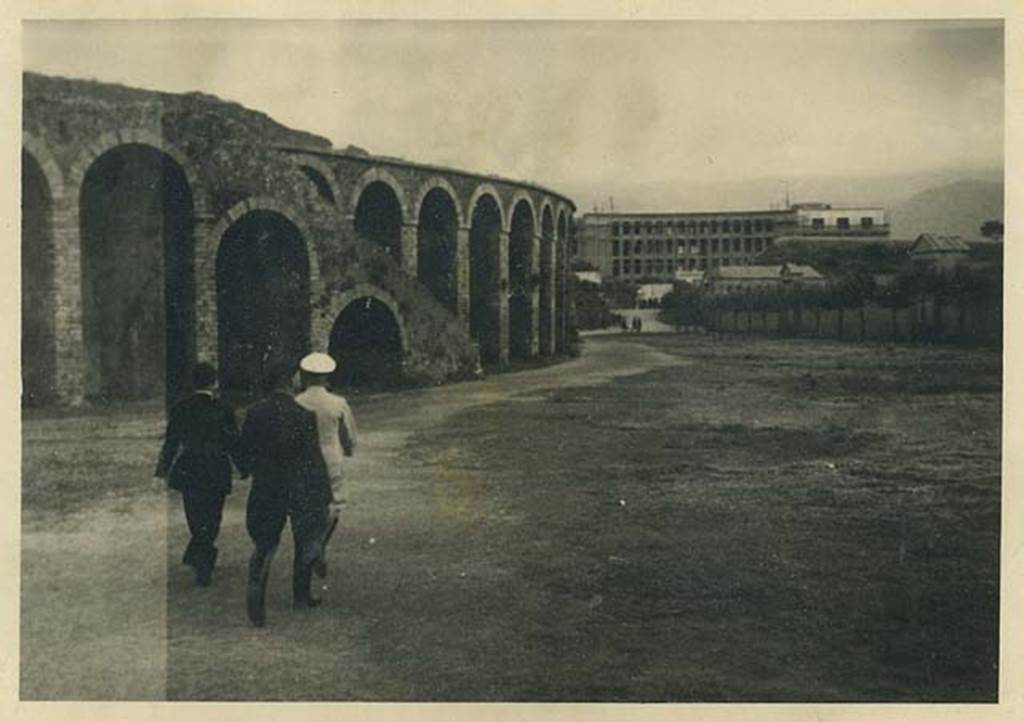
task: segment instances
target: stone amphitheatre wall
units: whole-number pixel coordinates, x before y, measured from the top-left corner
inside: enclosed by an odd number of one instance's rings
[[[565,265],[574,206],[568,198],[531,184],[349,151],[334,151],[326,139],[284,127],[263,114],[201,94],[166,94],[98,83],[26,74],[24,78],[22,200],[23,397],[28,404],[179,395],[187,385],[187,370],[198,358],[219,363],[226,385],[251,388],[269,363],[293,360],[313,348],[332,352],[349,368],[344,383],[439,383],[473,373],[480,359],[485,365],[565,351]]]

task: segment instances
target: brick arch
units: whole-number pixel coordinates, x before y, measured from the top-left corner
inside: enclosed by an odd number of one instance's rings
[[[324,179],[328,185],[334,197],[334,208],[340,215],[341,211],[340,204],[344,201],[344,196],[338,183],[333,170],[330,166],[319,158],[312,156],[306,156],[302,155],[298,156],[288,155],[289,164],[298,169],[302,166],[307,166],[318,172]],[[308,178],[303,174],[303,178]]]
[[[555,207],[550,198],[544,197],[541,203],[540,212],[536,220],[537,225],[542,231],[537,235],[543,235],[543,225],[545,210],[551,214],[552,224],[552,239],[554,239],[557,226],[557,215]]]
[[[396,196],[403,215],[403,223],[415,223],[415,218],[410,217],[410,209],[407,195],[402,184],[387,170],[375,165],[364,172],[354,186],[350,196],[348,214],[350,218],[354,220],[360,197],[364,190],[371,184],[375,182],[382,182],[389,186]]]
[[[184,177],[191,204],[191,215],[186,232],[193,242],[193,261],[200,247],[199,220],[208,216],[207,185],[197,165],[182,149],[167,141],[158,128],[144,126],[117,129],[99,134],[81,145],[81,149],[68,169],[65,179],[62,220],[63,232],[57,234],[57,255],[63,258],[58,303],[66,304],[71,310],[69,319],[58,319],[58,325],[71,328],[58,330],[59,342],[72,347],[57,353],[69,358],[70,371],[58,371],[66,378],[60,381],[64,394],[72,393],[76,403],[90,385],[90,363],[88,356],[87,320],[83,295],[83,272],[82,195],[89,172],[103,156],[118,149],[138,146],[158,153],[174,161]],[[174,395],[178,382],[184,379],[182,358],[190,353],[187,349],[191,342],[178,335],[177,353],[183,354],[173,365],[165,354],[165,378],[168,400]],[[67,342],[61,338],[69,331],[71,337]],[[198,304],[199,292],[191,301]]]
[[[392,313],[398,327],[403,356],[407,354],[409,349],[408,338],[405,321],[400,311],[397,301],[386,291],[376,286],[365,283],[360,283],[330,299],[326,306],[317,313],[317,319],[313,326],[314,337],[312,341],[314,347],[326,353],[334,323],[343,310],[351,303],[359,298],[370,297],[384,304]]]
[[[539,221],[533,199],[524,189],[516,189],[508,205],[506,229],[509,235],[509,245],[503,251],[507,256],[509,295],[508,301],[509,311],[509,354],[515,358],[526,359],[533,357],[537,350],[538,313],[537,308],[539,287],[535,284],[534,275],[538,270],[540,252]],[[517,210],[524,202],[528,211],[530,224],[529,235],[521,238],[513,233]]]
[[[555,327],[554,340],[556,354],[566,351],[568,330],[567,325],[567,317],[566,278],[569,259],[568,254],[568,241],[570,233],[569,223],[572,211],[565,204],[561,202],[555,221],[556,276],[555,281]]]
[[[142,145],[151,147],[169,156],[180,166],[187,180],[192,199],[194,217],[206,216],[209,212],[207,201],[206,186],[197,167],[185,153],[165,140],[159,132],[143,128],[134,128],[108,132],[86,145],[72,165],[68,177],[68,187],[80,192],[86,174],[94,162],[104,154],[118,147],[128,145]],[[78,210],[76,203],[73,211],[77,215]]]
[[[546,196],[542,199],[536,234],[540,238],[538,264],[540,281],[538,295],[538,352],[542,355],[551,355],[555,347],[554,337],[555,325],[555,304],[557,265],[556,217],[555,206],[551,199]]]
[[[535,236],[539,220],[535,204],[530,194],[525,191],[520,189],[515,192],[508,206],[506,217],[507,223],[505,227],[506,231],[510,232],[513,215],[516,207],[520,201],[526,201],[529,207],[532,216]]]
[[[57,318],[59,265],[64,258],[56,250],[60,242],[59,209],[63,204],[64,190],[63,172],[45,142],[25,131],[22,140],[22,155],[18,162],[23,174],[19,194],[26,188],[24,155],[29,156],[41,176],[39,180],[42,206],[35,208],[26,205],[27,197],[20,198],[23,214],[19,234],[21,286],[21,365],[22,401],[32,405],[50,402],[59,395],[58,380],[59,359],[61,346],[72,334],[59,331]],[[33,217],[33,211],[38,209],[42,227],[25,224],[26,217]]]
[[[34,158],[47,181],[51,202],[55,203],[65,195],[64,174],[48,146],[44,141],[28,132],[23,130],[22,139],[22,146],[25,151]]]
[[[501,196],[492,184],[486,183],[482,183],[475,188],[473,193],[470,198],[465,216],[467,227],[472,225],[473,212],[479,199],[485,195],[490,195],[494,201],[498,211],[499,217],[499,224],[502,230],[506,230],[506,214],[501,202]]]
[[[220,244],[220,239],[233,224],[251,212],[262,211],[278,213],[296,226],[306,245],[309,268],[310,295],[313,300],[321,293],[320,264],[315,239],[301,211],[290,203],[266,196],[258,196],[241,201],[224,213],[210,229],[207,235],[208,242],[203,245],[205,253],[213,255],[206,260],[210,269],[216,269],[216,257]]]
[[[560,204],[555,220],[555,237],[559,242],[563,242],[568,239],[569,231],[569,220],[571,213],[564,204]],[[559,231],[564,227],[564,232]]]
[[[455,208],[456,216],[459,227],[466,225],[465,217],[464,217],[458,201],[458,195],[451,184],[447,180],[440,176],[431,176],[420,184],[412,211],[414,222],[419,222],[419,218],[422,205],[428,193],[436,188],[443,190],[449,195]],[[497,196],[494,200],[498,201]]]

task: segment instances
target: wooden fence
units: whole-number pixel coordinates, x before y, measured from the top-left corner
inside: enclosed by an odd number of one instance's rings
[[[911,305],[891,309],[867,302],[859,307],[840,309],[795,306],[778,310],[738,310],[712,309],[705,320],[708,329],[719,332],[744,333],[785,337],[805,337],[860,342],[885,342],[908,343],[931,342],[999,346],[1002,342],[1002,302],[941,304],[933,297],[926,297]]]

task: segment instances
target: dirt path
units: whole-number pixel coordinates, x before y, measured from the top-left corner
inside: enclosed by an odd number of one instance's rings
[[[545,388],[598,385],[613,378],[680,363],[680,359],[644,346],[608,339],[589,344],[582,358],[554,367],[492,377],[481,381],[354,402],[361,429],[361,448],[348,469],[350,507],[335,546],[336,564],[322,591],[324,608],[309,614],[289,609],[290,542],[283,544],[272,573],[268,629],[250,629],[242,607],[249,542],[244,531],[245,483],[239,483],[226,506],[218,573],[211,589],[196,589],[178,559],[186,538],[178,497],[151,491],[101,499],[69,514],[24,512],[22,546],[21,698],[32,699],[409,699],[411,691],[378,666],[361,629],[377,615],[376,607],[410,591],[403,582],[414,570],[426,573],[423,584],[454,573],[463,559],[457,550],[438,572],[417,555],[435,535],[452,535],[469,526],[480,512],[472,476],[443,449],[432,450],[439,469],[456,469],[433,503],[424,503],[421,466],[401,453],[411,435],[467,408],[514,399],[529,403]],[[58,473],[72,473],[67,456],[74,452],[88,460],[90,449],[103,444],[125,444],[130,489],[145,489],[163,420],[158,413],[133,414],[97,425],[69,419],[34,419],[24,425],[25,456],[52,454]],[[459,576],[438,583],[457,583]]]

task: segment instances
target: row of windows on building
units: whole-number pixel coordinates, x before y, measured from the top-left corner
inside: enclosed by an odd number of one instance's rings
[[[779,287],[778,283],[764,282],[759,283],[747,283],[725,284],[715,283],[714,290],[715,294],[730,293],[739,293],[762,292],[771,290]]]
[[[704,254],[711,253],[727,253],[731,252],[758,253],[773,245],[773,238],[747,238],[705,239],[707,238],[674,241],[661,239],[648,239],[644,241],[612,240],[612,256],[625,256],[646,254],[683,253],[687,252]]]
[[[750,265],[752,257],[714,258],[699,258],[691,257],[676,259],[674,263],[672,259],[616,259],[612,261],[612,276],[616,277],[632,275],[643,276],[655,276],[661,274],[672,273],[676,270],[687,270],[692,271],[705,270],[733,265]]]
[[[638,235],[642,233],[660,235],[675,233],[692,235],[700,233],[749,233],[773,232],[775,225],[773,219],[742,220],[682,221],[652,221],[612,222],[611,227],[613,236],[628,235]]]
[[[851,226],[851,219],[847,217],[838,217],[836,220],[836,227],[839,229],[849,229]],[[862,217],[860,220],[860,228],[869,229],[874,227],[874,219],[871,217]],[[811,227],[817,229],[824,229],[826,224],[824,218],[811,218]]]

